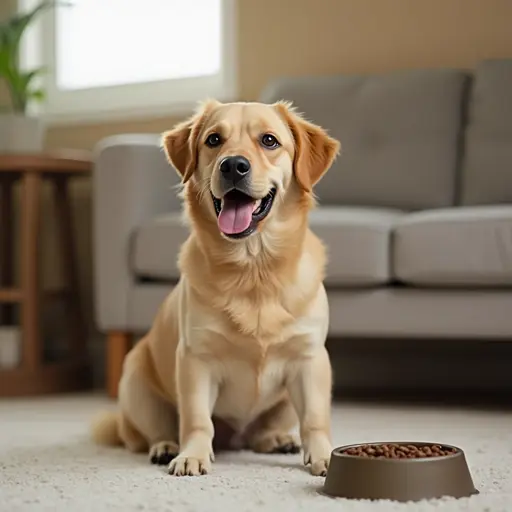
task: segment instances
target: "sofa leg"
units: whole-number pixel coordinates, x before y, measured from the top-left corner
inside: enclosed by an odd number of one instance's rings
[[[107,336],[107,389],[108,395],[112,398],[117,398],[118,394],[118,387],[122,372],[124,359],[131,347],[132,336],[130,332],[116,331],[110,331]]]

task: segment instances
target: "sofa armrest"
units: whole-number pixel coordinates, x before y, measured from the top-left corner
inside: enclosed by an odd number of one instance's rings
[[[129,293],[133,283],[133,278],[130,268],[130,241],[135,228],[147,220],[161,213],[172,211],[179,211],[181,205],[175,186],[180,184],[178,175],[169,164],[161,147],[160,136],[156,134],[125,134],[105,138],[96,145],[93,154],[94,163],[93,180],[93,228],[94,250],[95,317],[97,326],[101,331],[126,329],[128,322],[128,307]]]

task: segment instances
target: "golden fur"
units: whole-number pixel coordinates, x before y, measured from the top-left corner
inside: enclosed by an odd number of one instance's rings
[[[168,464],[172,475],[197,475],[209,472],[213,458],[214,422],[217,429],[216,440],[223,425],[232,435],[228,442],[260,452],[292,452],[300,447],[289,432],[298,420],[305,465],[310,465],[312,474],[325,475],[331,451],[330,432],[331,370],[325,344],[328,322],[328,303],[323,285],[325,254],[323,243],[308,229],[308,211],[314,206],[313,187],[328,169],[339,150],[339,144],[321,128],[305,120],[288,104],[222,103],[207,100],[193,116],[162,136],[167,158],[182,177],[185,210],[192,230],[179,255],[180,281],[161,306],[149,333],[135,345],[126,358],[119,390],[119,411],[102,417],[93,427],[93,436],[99,443],[122,444],[132,451],[148,450],[153,462]],[[270,214],[259,224],[256,232],[243,240],[229,240],[220,233],[211,194],[219,198],[219,161],[228,155],[244,155],[251,163],[253,197],[264,197],[275,184],[278,191]],[[261,133],[272,133],[281,145],[271,151],[260,144]],[[211,149],[203,141],[212,132],[222,133],[223,144]]]

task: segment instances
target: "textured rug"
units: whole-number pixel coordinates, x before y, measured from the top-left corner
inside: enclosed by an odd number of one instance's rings
[[[481,494],[468,499],[457,500],[446,499],[404,504],[382,501],[375,502],[332,499],[318,494],[323,479],[310,476],[302,467],[299,455],[278,455],[262,456],[246,452],[219,455],[212,474],[200,478],[188,477],[174,478],[167,475],[164,469],[151,466],[143,455],[134,455],[120,449],[96,447],[88,440],[88,421],[98,408],[112,407],[112,403],[99,396],[71,396],[73,397],[0,401],[0,510],[5,512],[28,511],[64,511],[81,512],[158,510],[165,511],[237,512],[263,510],[282,512],[317,511],[439,511],[512,512],[512,412],[472,411],[448,408],[360,405],[335,405],[333,413],[333,434],[336,445],[381,440],[423,439],[459,445],[465,449],[475,483]]]

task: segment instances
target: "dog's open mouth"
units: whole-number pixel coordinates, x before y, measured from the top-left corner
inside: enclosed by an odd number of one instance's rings
[[[263,199],[255,199],[237,190],[233,190],[228,193],[220,200],[212,195],[214,205],[218,220],[218,225],[221,232],[228,237],[237,239],[244,238],[252,234],[256,230],[258,223],[267,217],[271,210],[276,192],[274,187]]]

